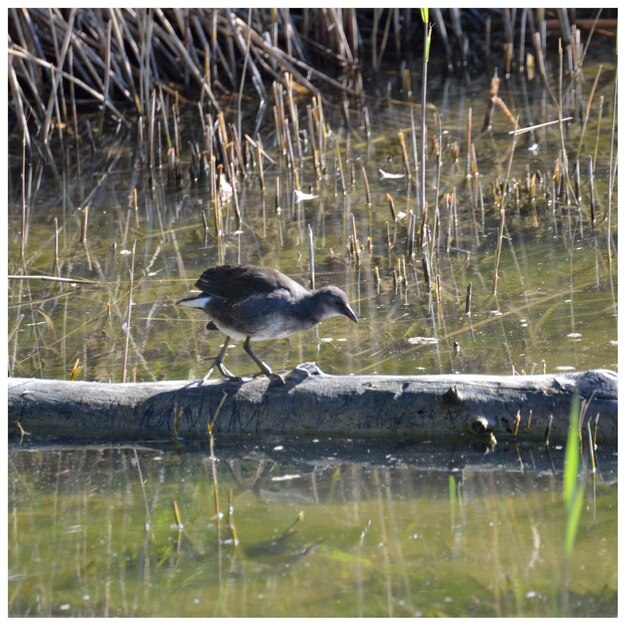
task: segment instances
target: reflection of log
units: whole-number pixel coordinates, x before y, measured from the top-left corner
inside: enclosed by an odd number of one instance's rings
[[[617,373],[606,370],[554,375],[518,376],[453,375],[447,376],[330,376],[321,373],[314,364],[302,364],[287,375],[285,384],[265,378],[208,382],[203,386],[177,381],[129,384],[114,384],[28,379],[9,379],[9,427],[11,433],[20,433],[19,427],[34,436],[54,436],[77,439],[114,439],[206,436],[208,424],[215,419],[215,432],[263,434],[401,438],[406,439],[454,439],[466,433],[492,431],[496,437],[511,436],[519,413],[518,439],[543,439],[551,422],[551,443],[564,442],[572,399],[576,389],[584,403],[584,420],[591,420],[599,442],[617,440]]]

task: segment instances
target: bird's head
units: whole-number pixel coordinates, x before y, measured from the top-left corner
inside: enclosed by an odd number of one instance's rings
[[[344,315],[356,323],[357,317],[350,305],[346,294],[339,288],[332,286],[326,286],[314,292],[313,296],[315,304],[320,320],[340,315]]]

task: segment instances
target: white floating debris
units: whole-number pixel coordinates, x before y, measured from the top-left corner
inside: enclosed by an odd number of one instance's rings
[[[583,334],[579,333],[573,332],[566,335],[569,338],[581,338]]]
[[[434,345],[439,343],[439,340],[433,337],[411,337],[406,340],[413,345]]]
[[[271,477],[273,478],[270,479],[274,482],[278,482],[292,480],[298,478],[302,477],[301,476],[300,474],[285,474],[287,475]]]
[[[576,368],[572,366],[568,366],[564,365],[565,366],[557,366],[556,365],[555,370],[564,372],[567,371],[574,371],[577,369]]]
[[[381,179],[399,179],[403,178],[407,175],[405,174],[395,174],[387,172],[381,169],[379,169],[379,174],[380,172]]]
[[[311,200],[319,198],[319,196],[314,194],[302,192],[301,190],[295,188],[294,193],[294,203],[300,203],[307,200]]]

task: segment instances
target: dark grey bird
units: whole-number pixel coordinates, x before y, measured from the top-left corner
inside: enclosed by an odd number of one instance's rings
[[[221,331],[226,337],[223,347],[200,384],[204,384],[216,366],[224,377],[237,378],[222,364],[231,339],[244,339],[243,348],[265,375],[275,377],[284,382],[281,376],[273,373],[270,367],[255,355],[250,341],[279,339],[312,328],[323,320],[334,316],[343,315],[357,323],[357,317],[349,304],[346,294],[339,288],[330,285],[311,291],[277,270],[249,265],[224,265],[207,269],[194,285],[201,293],[180,300],[177,304],[203,310],[212,320],[207,325],[207,329]]]

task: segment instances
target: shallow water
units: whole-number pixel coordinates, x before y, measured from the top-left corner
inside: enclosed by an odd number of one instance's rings
[[[160,446],[155,442],[136,447],[76,449],[60,445],[24,450],[12,446],[9,457],[9,616],[495,616],[616,615],[617,606],[617,471],[615,450],[599,450],[599,471],[588,479],[584,507],[572,562],[566,568],[563,558],[562,452],[561,448],[500,446],[494,452],[480,444],[410,444],[277,438],[271,441],[218,440],[215,445],[215,472],[207,446]],[[216,484],[221,518],[216,518]]]
[[[509,122],[495,113],[493,131],[480,134],[484,105],[484,80],[469,86],[453,80],[430,90],[441,121],[440,221],[429,228],[437,250],[427,285],[422,252],[407,234],[410,212],[418,213],[414,178],[382,179],[379,170],[405,175],[397,134],[402,129],[412,159],[411,108],[406,101],[383,98],[369,100],[371,123],[369,138],[354,112],[353,127],[345,128],[340,107],[326,106],[330,134],[326,177],[317,184],[310,154],[305,154],[300,186],[320,197],[297,204],[294,200],[295,180],[267,138],[267,148],[279,160],[266,166],[264,191],[252,169],[238,191],[242,224],[238,227],[232,203],[224,207],[223,238],[215,238],[209,186],[186,175],[179,186],[168,181],[167,172],[146,167],[133,135],[111,135],[99,154],[84,145],[78,172],[74,162],[67,164],[69,175],[60,181],[44,168],[34,170],[26,239],[23,234],[21,188],[15,181],[9,193],[9,274],[51,275],[54,264],[54,218],[58,218],[59,273],[63,276],[97,281],[94,285],[11,280],[9,284],[10,374],[67,379],[78,358],[79,378],[120,381],[126,365],[126,380],[188,379],[202,377],[224,341],[220,333],[206,331],[204,313],[175,306],[175,302],[190,293],[202,270],[223,260],[276,267],[309,286],[308,227],[312,229],[315,245],[316,285],[335,284],[347,291],[360,323],[333,317],[314,330],[275,342],[259,342],[255,352],[276,370],[284,371],[303,361],[315,361],[327,373],[428,374],[458,372],[500,374],[617,368],[616,188],[612,190],[612,213],[608,212],[608,179],[610,148],[611,63],[606,62],[596,96],[605,102],[599,135],[597,114],[589,117],[582,161],[597,148],[595,190],[597,220],[591,225],[589,183],[582,177],[579,210],[552,196],[553,163],[559,149],[559,131],[553,126],[518,137],[510,176],[511,200],[507,206],[497,292],[492,291],[501,214],[493,189],[505,180],[512,143]],[[538,81],[526,84],[515,76],[501,88],[510,106],[519,106],[521,126],[550,117],[550,105]],[[463,150],[457,162],[451,157],[453,144],[463,145],[470,106],[479,176],[467,178]],[[226,364],[235,374],[252,375],[257,369],[236,341],[227,353]],[[432,223],[437,175],[430,150],[427,195]],[[565,127],[567,147],[575,155],[581,138],[579,123]],[[186,137],[198,141],[197,114],[189,113],[180,126]],[[11,180],[18,181],[22,162],[16,147],[11,165]],[[361,247],[358,260],[346,251],[355,233]],[[525,188],[530,174],[536,174],[536,194],[532,202]],[[361,166],[368,175],[371,205],[367,201]],[[439,128],[429,110],[429,139]],[[387,194],[393,196],[397,221],[392,221]],[[470,316],[466,315],[466,292],[472,284]],[[345,164],[337,168],[335,141]],[[90,198],[84,244],[85,199]],[[397,283],[405,266],[407,285]],[[276,175],[280,180],[278,202],[275,197]],[[584,72],[595,75],[592,64]]]
[[[496,113],[493,130],[479,136],[488,79],[466,85],[452,79],[428,91],[442,122],[440,221],[431,233],[438,249],[429,286],[419,250],[411,246],[407,217],[418,209],[414,179],[382,178],[379,171],[404,173],[397,133],[403,131],[412,160],[410,105],[400,97],[382,96],[368,101],[372,123],[369,137],[354,110],[347,128],[341,106],[324,105],[329,128],[326,177],[317,183],[309,153],[305,153],[301,188],[320,197],[299,204],[294,201],[295,179],[267,133],[264,144],[276,162],[266,166],[264,191],[252,168],[238,193],[243,222],[237,225],[232,204],[224,207],[224,233],[218,244],[210,213],[210,188],[186,175],[175,185],[163,169],[149,170],[134,132],[97,137],[98,150],[79,138],[60,164],[61,177],[34,159],[26,217],[21,211],[21,145],[13,136],[9,165],[9,273],[88,279],[93,285],[10,279],[8,315],[10,375],[64,378],[121,381],[203,377],[223,337],[206,331],[203,313],[175,307],[204,269],[223,260],[273,266],[308,285],[308,225],[314,234],[317,286],[333,283],[347,291],[360,323],[334,318],[315,330],[254,348],[278,372],[310,360],[329,373],[430,374],[454,372],[500,374],[617,368],[616,188],[608,214],[613,58],[609,54],[596,94],[605,96],[601,129],[595,111],[589,120],[582,161],[596,151],[596,224],[591,224],[589,186],[583,179],[578,210],[551,194],[560,137],[555,126],[519,137],[511,169],[511,199],[507,207],[497,295],[492,288],[501,216],[494,191],[505,179],[512,142],[509,123]],[[148,441],[142,446],[81,448],[36,440],[36,433],[13,443],[9,453],[9,614],[13,616],[466,616],[615,616],[617,609],[617,475],[615,450],[599,449],[599,473],[588,476],[585,503],[572,562],[563,563],[562,450],[557,447],[469,444],[455,445],[303,440],[217,440],[215,468],[206,447]],[[553,108],[538,80],[525,85],[514,75],[500,93],[520,115],[520,126],[553,118]],[[452,146],[465,142],[468,108],[472,107],[478,176],[465,177],[464,153],[455,161]],[[225,362],[236,374],[252,375],[256,368],[235,341]],[[197,112],[182,112],[181,134],[198,141]],[[431,152],[426,197],[434,213],[436,176]],[[580,123],[565,128],[567,151],[577,152]],[[534,172],[539,190],[532,201],[523,186]],[[346,251],[355,235],[360,243],[358,260]],[[371,204],[367,203],[361,165],[369,177]],[[597,70],[590,62],[585,67],[587,89]],[[465,296],[472,283],[471,315],[466,315]],[[429,108],[429,140],[438,125]],[[387,193],[394,197],[397,221],[392,220]],[[58,268],[55,264],[55,217],[58,221]],[[405,263],[407,285],[397,283]],[[216,486],[222,517],[216,517]]]

